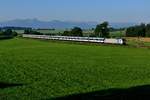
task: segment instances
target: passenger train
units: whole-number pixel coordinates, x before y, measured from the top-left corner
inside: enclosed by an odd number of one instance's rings
[[[23,34],[22,37],[27,38],[43,39],[53,40],[57,40],[70,41],[87,42],[96,43],[113,44],[125,45],[126,43],[125,39],[119,38],[116,39],[112,38],[105,38],[91,37],[81,37],[67,36],[57,36],[43,35],[35,35]]]

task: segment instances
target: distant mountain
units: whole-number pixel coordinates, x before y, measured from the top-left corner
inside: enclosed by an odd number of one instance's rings
[[[2,22],[0,22],[0,27],[10,26],[19,27],[25,27],[40,28],[54,28],[59,29],[72,28],[76,26],[80,27],[84,29],[95,28],[98,23],[96,22],[79,22],[63,21],[56,20],[50,21],[41,21],[37,19],[15,19],[17,20],[13,20]],[[111,23],[111,26],[115,28],[119,28],[131,26],[136,24],[134,23]]]
[[[110,27],[111,26],[115,28],[126,28],[132,26],[138,25],[138,23],[110,23]]]

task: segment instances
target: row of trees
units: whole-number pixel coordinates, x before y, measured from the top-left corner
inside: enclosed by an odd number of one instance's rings
[[[12,38],[18,35],[17,34],[17,33],[11,30],[12,29],[7,29],[5,30],[0,30],[0,39]]]
[[[64,31],[61,35],[59,32],[59,35],[66,36],[83,36],[83,33],[81,28],[77,27],[74,28],[70,31]],[[43,33],[35,31],[31,29],[26,29],[24,32],[24,34],[28,34],[39,35],[45,35]],[[53,35],[54,35],[54,34],[53,33]]]
[[[147,24],[142,24],[140,25],[134,26],[127,28],[126,32],[126,36],[129,37],[150,37],[150,24],[145,25]]]
[[[31,29],[33,28],[27,27],[12,27],[14,26],[10,27],[9,26],[7,27],[0,27],[0,30],[9,30],[7,29],[16,30],[22,30]]]
[[[35,31],[34,31],[31,29],[26,29],[25,31],[24,29],[24,34],[28,34],[39,35],[43,35],[43,33]]]
[[[94,34],[90,35],[92,37],[109,37],[109,26],[108,28],[109,24],[108,22],[104,22],[102,23],[97,25],[95,29],[92,30],[94,30]],[[70,31],[63,31],[65,32],[61,35],[66,36],[83,36],[83,32],[81,28],[77,27],[74,28]]]
[[[142,25],[138,25],[130,27],[126,29],[126,35],[128,37],[150,37],[150,24],[140,24]],[[88,36],[95,37],[108,37],[106,38],[110,37],[110,31],[112,31],[125,30],[125,28],[119,29],[118,30],[113,28],[109,27],[109,23],[108,22],[104,22],[102,23],[97,25],[95,29],[93,27],[92,31],[93,29],[94,33],[92,33]],[[34,30],[32,30],[32,28],[16,27],[2,27],[4,28],[0,28],[0,37],[11,37],[17,35],[17,33],[11,30],[14,29],[25,29],[24,34],[30,34],[41,35],[45,34]],[[83,36],[83,30],[79,27],[75,27],[69,31],[64,31],[64,32],[59,34],[59,35],[66,36]],[[12,29],[9,29],[10,28]]]
[[[81,28],[77,27],[75,27],[70,31],[63,31],[65,32],[61,35],[64,36],[83,36],[83,32]]]
[[[109,32],[110,28],[109,27],[108,28],[109,24],[108,22],[104,22],[102,23],[97,25],[95,29],[93,27],[94,33],[94,34],[89,35],[92,37],[109,37]],[[82,37],[83,35],[83,30],[79,27],[75,27],[69,31],[65,30],[67,31],[65,31],[61,34],[58,35],[67,36],[78,36]],[[24,34],[32,34],[39,35],[43,35],[43,33],[36,31],[33,30],[29,28],[27,29],[25,29]]]
[[[109,37],[110,33],[109,35],[109,32],[111,28],[107,27],[109,26],[109,23],[108,22],[104,22],[102,23],[97,25],[95,29],[92,30],[94,30],[94,34],[89,35],[92,37]],[[83,34],[83,30],[79,27],[75,27],[69,31],[67,31],[67,30],[62,33],[61,35],[64,36],[81,36],[82,38]],[[32,34],[39,35],[43,35],[43,33],[35,31],[31,29],[26,29],[24,32],[24,34]]]

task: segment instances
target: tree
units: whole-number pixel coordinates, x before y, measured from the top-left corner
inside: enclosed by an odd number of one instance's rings
[[[12,35],[16,37],[18,34],[18,33],[14,31],[12,34],[14,34]]]
[[[25,31],[24,29],[24,34],[30,34],[39,35],[43,35],[43,33],[38,32],[31,29],[26,29]]]
[[[99,25],[101,24],[97,25],[95,31],[95,35],[100,37],[101,31],[101,25]]]
[[[101,24],[97,25],[95,31],[95,35],[101,37],[109,37],[109,28],[108,27],[109,23],[108,22],[104,22]]]
[[[4,31],[3,34],[8,37],[14,36],[13,35],[13,33],[11,29],[8,29]]]
[[[31,29],[25,29],[24,32],[24,34],[30,34],[31,33]]]
[[[7,39],[12,38],[16,36],[17,36],[17,32],[14,32],[10,29],[6,29],[5,31],[1,31],[0,34],[0,39]]]
[[[138,28],[138,37],[141,37],[139,36],[144,37],[146,36],[146,28],[145,24],[142,23]]]
[[[131,27],[127,28],[126,32],[126,36],[129,37],[136,37],[137,35],[137,33],[135,31],[135,27]]]
[[[146,25],[142,23],[141,25],[138,25],[127,28],[126,32],[126,36],[131,37],[145,37],[146,35]]]
[[[63,36],[70,36],[70,34],[71,36],[70,31],[64,31],[62,35]]]
[[[94,28],[90,29],[93,31],[96,29]]]
[[[146,36],[149,37],[150,37],[150,24],[147,24],[146,27]]]
[[[70,34],[71,32],[71,36],[83,36],[83,32],[81,28],[77,27],[75,27],[71,30]]]

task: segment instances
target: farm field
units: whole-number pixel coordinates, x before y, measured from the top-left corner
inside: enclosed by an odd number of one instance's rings
[[[126,37],[127,43],[129,46],[140,47],[150,48],[150,38],[145,38],[139,37],[141,38],[135,37]]]
[[[113,88],[119,88],[124,89],[137,86],[149,85],[150,83],[150,50],[146,48],[136,48],[125,46],[106,46],[98,45],[100,46],[92,45],[88,45],[72,44],[48,41],[36,40],[31,39],[15,38],[16,39],[4,40],[0,40],[0,86],[1,84],[0,91],[0,99],[17,100],[33,100],[49,99],[75,94],[91,92],[105,90]]]

